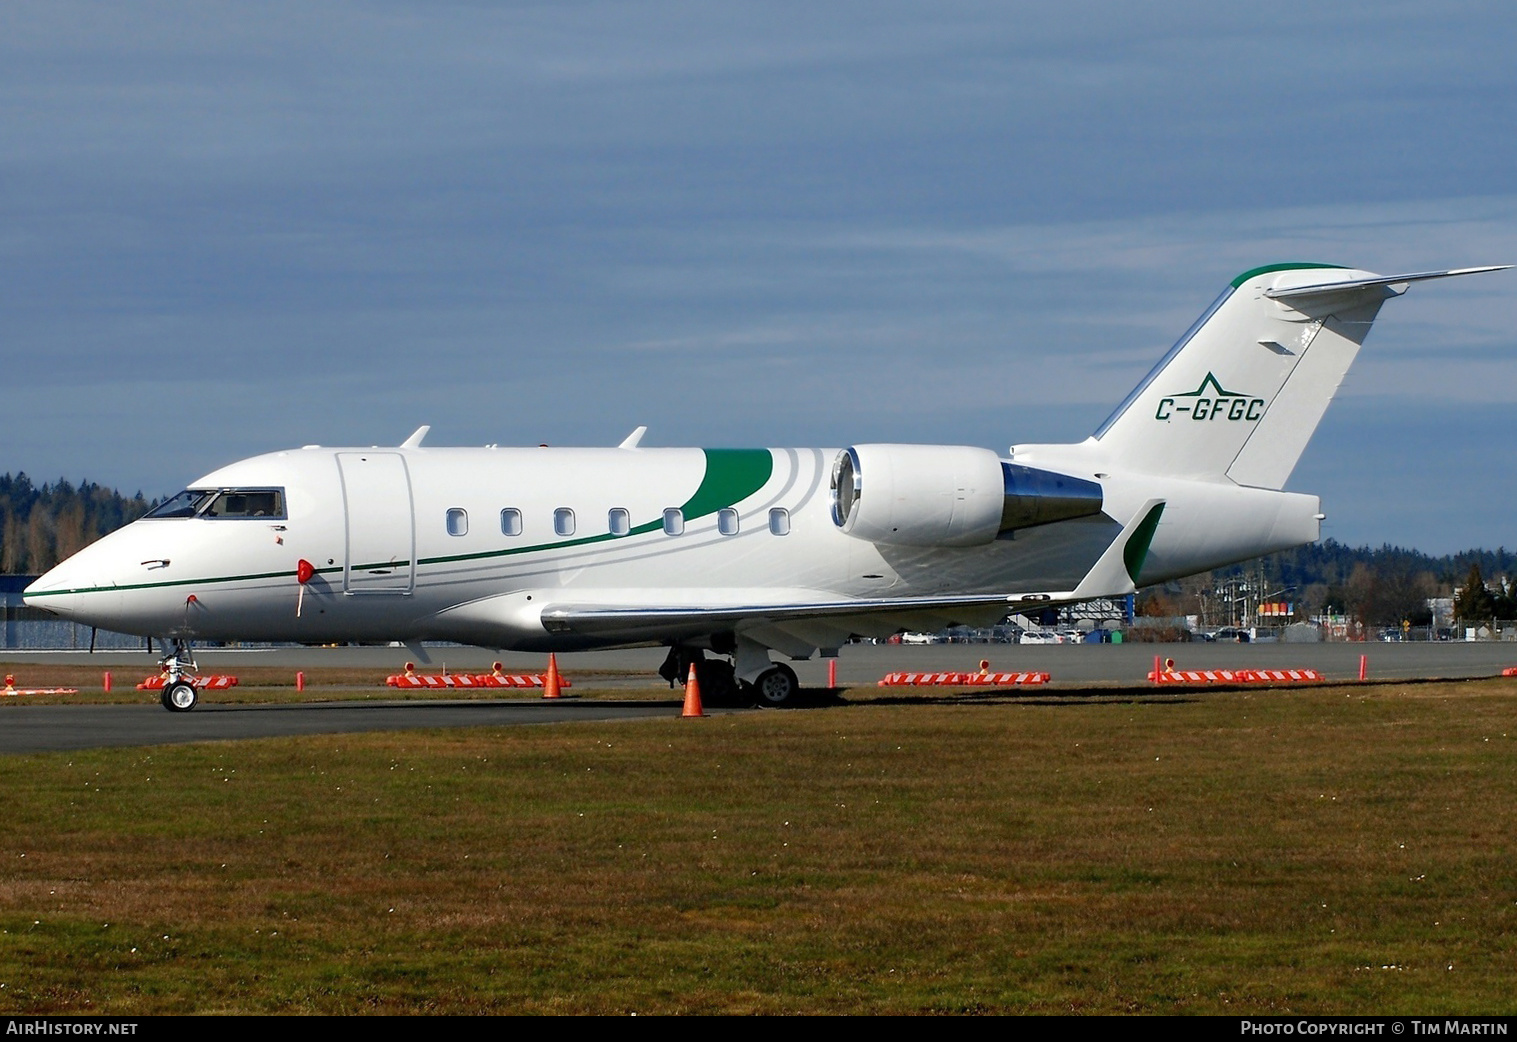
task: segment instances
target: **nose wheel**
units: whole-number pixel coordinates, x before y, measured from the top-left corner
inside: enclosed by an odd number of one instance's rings
[[[186,680],[178,680],[166,684],[162,691],[161,701],[164,708],[172,712],[187,712],[194,708],[198,700],[198,693],[194,685]]]

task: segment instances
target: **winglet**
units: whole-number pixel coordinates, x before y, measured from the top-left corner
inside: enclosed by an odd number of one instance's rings
[[[1072,600],[1122,596],[1134,592],[1165,505],[1165,500],[1153,499],[1145,502],[1075,589]]]
[[[401,444],[400,448],[417,448],[421,446],[423,440],[430,430],[430,425],[422,425],[409,437]]]
[[[640,441],[648,429],[646,425],[638,426],[634,431],[633,431],[619,444],[618,448],[630,450],[638,448]]]

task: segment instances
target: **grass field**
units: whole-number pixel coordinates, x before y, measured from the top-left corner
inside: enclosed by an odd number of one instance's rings
[[[1161,695],[1110,690],[914,700],[855,690],[842,707],[679,720],[336,736],[9,757],[0,760],[5,806],[0,865],[0,1012],[152,1013],[177,1012],[873,1012],[1514,1013],[1517,966],[1517,680]]]

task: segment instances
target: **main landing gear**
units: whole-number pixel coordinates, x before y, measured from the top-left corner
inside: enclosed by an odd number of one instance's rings
[[[715,706],[731,706],[747,704],[730,663],[721,659],[708,659],[703,648],[671,647],[666,659],[659,669],[659,673],[673,687],[683,685],[688,677],[691,666],[694,666],[703,702]]]
[[[755,659],[749,647],[735,648],[737,664],[707,657],[704,649],[676,645],[658,671],[673,686],[684,683],[693,664],[703,701],[712,705],[757,705],[765,707],[792,706],[799,698],[800,686],[796,674],[787,664],[770,664],[766,651],[761,650],[762,660]],[[738,665],[752,680],[740,679]]]
[[[159,662],[165,678],[161,699],[163,707],[172,712],[187,712],[195,708],[198,701],[198,693],[192,681],[197,667],[190,652],[188,643],[175,638],[169,653]]]

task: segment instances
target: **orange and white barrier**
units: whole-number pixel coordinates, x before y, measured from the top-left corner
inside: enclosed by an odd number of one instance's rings
[[[879,681],[877,686],[994,686],[1033,685],[1047,683],[1051,675],[1045,672],[989,672],[969,673],[965,672],[913,673],[900,672],[888,674]]]
[[[1502,676],[1509,677],[1517,676],[1517,667],[1507,667],[1502,670]]]
[[[15,679],[13,675],[7,674],[4,679],[4,687],[0,691],[0,696],[8,697],[27,695],[64,694],[79,694],[78,689],[66,688],[43,688],[33,689],[15,687]]]
[[[236,676],[224,675],[205,675],[185,678],[198,690],[224,690],[238,685],[239,681]],[[167,677],[161,674],[148,678],[143,682],[136,685],[137,690],[162,690],[167,682]]]
[[[547,688],[549,677],[545,674],[503,674],[501,663],[495,663],[491,674],[417,674],[413,664],[407,662],[404,674],[388,676],[385,681],[386,685],[400,689],[465,689],[488,688]],[[572,687],[569,679],[559,676],[558,687]]]
[[[1148,673],[1148,680],[1160,684],[1225,684],[1322,682],[1326,679],[1320,671],[1313,669],[1251,669],[1229,670],[1181,670],[1167,668]]]

